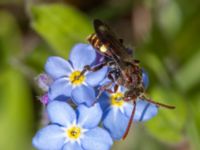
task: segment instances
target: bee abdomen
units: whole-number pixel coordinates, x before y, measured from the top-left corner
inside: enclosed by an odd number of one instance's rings
[[[99,49],[99,48],[101,45],[100,41],[96,34],[94,33],[95,34],[91,34],[88,38],[89,43],[95,48]]]

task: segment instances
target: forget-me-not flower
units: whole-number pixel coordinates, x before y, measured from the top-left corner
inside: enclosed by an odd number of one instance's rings
[[[65,102],[57,101],[51,101],[47,106],[47,112],[51,123],[42,129],[37,132],[33,139],[33,144],[37,149],[44,150],[109,150],[113,143],[112,138],[106,130],[99,127],[98,126],[102,116],[102,111],[99,104],[97,102],[94,106],[88,107],[82,104],[78,106],[75,112],[70,105]]]
[[[78,44],[73,47],[73,48],[70,54],[69,59],[68,61],[63,59],[64,58],[56,57],[49,57],[46,63],[45,68],[46,73],[53,78],[54,81],[51,86],[49,92],[49,99],[51,100],[55,99],[59,96],[66,97],[71,97],[74,103],[78,105],[84,103],[89,106],[93,104],[95,100],[95,92],[94,87],[98,85],[104,78],[107,72],[107,67],[103,67],[103,68],[99,70],[94,72],[88,71],[82,75],[81,76],[81,71],[83,70],[86,65],[88,65],[92,66],[92,65],[95,61],[96,57],[96,53],[92,46],[87,44]]]
[[[126,90],[124,87],[120,86],[116,92],[108,94],[109,93],[104,93],[100,99],[99,101],[104,111],[103,120],[103,124],[104,128],[108,130],[114,140],[120,140],[123,136],[127,128],[131,115],[133,108],[133,103],[124,101],[124,94]],[[144,100],[138,99],[137,98],[136,104],[136,108],[135,113],[133,119],[133,121],[146,121],[150,119],[156,115],[158,110],[157,106]]]

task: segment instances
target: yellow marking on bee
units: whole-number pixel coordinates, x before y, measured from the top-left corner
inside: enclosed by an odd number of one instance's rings
[[[96,38],[96,34],[90,34],[87,38],[87,39],[89,42],[94,40]]]
[[[104,45],[103,44],[100,48],[100,51],[104,53],[107,51],[107,47]]]
[[[99,40],[98,38],[95,38],[93,42],[93,44],[95,47],[99,47],[99,43],[100,45]]]

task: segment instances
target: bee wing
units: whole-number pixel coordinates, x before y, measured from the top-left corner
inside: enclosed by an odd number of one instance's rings
[[[119,38],[118,40],[116,37],[117,37],[113,31],[104,23],[101,21],[96,19],[95,21],[94,19],[94,25],[95,31],[97,35],[100,39],[102,43],[109,46],[110,48],[109,50],[114,57],[114,59],[120,59],[121,57],[124,58],[130,57],[130,55],[128,53],[127,49],[122,43]]]

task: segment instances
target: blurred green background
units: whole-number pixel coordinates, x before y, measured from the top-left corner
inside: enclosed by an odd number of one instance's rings
[[[149,74],[150,78],[150,86],[147,92],[151,97],[157,101],[168,103],[177,106],[175,110],[160,109],[158,115],[151,120],[145,123],[135,123],[128,137],[125,141],[120,141],[115,143],[112,150],[189,150],[200,150],[200,0],[194,0],[101,0],[31,0],[0,0],[0,150],[29,150],[34,149],[31,144],[31,139],[37,130],[45,123],[41,121],[43,108],[36,97],[42,93],[35,84],[34,77],[39,73],[44,71],[44,64],[48,56],[57,55],[67,58],[70,50],[73,45],[78,42],[86,42],[86,36],[93,32],[92,21],[95,17],[107,22],[119,36],[124,39],[126,45],[135,50],[134,56],[141,61],[141,64]]]

